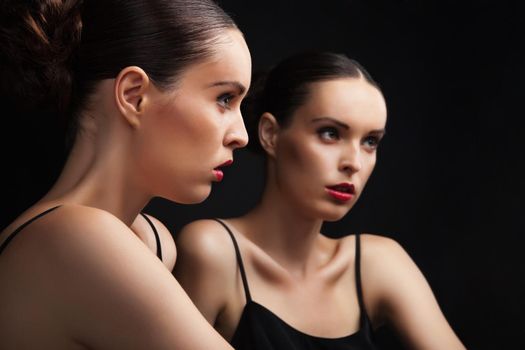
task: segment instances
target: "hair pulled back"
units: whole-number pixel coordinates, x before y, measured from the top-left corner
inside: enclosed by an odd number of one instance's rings
[[[80,39],[81,26],[80,13],[80,1],[2,1],[0,12],[0,48],[1,52],[0,59],[1,89],[3,95],[26,107],[38,105],[46,99],[50,99],[54,101],[59,109],[63,110],[71,94],[72,79],[70,69],[73,51]]]
[[[182,72],[190,65],[210,57],[214,52],[214,43],[223,30],[236,27],[231,18],[212,0],[42,0],[38,1],[2,0],[1,4],[0,45],[0,67],[2,93],[9,95],[15,102],[34,107],[44,103],[55,106],[57,111],[72,119],[68,123],[76,129],[78,111],[85,108],[88,99],[98,81],[116,77],[123,68],[133,65],[141,67],[157,87],[167,89],[173,86]]]
[[[307,52],[294,55],[282,61],[268,71],[254,74],[252,86],[243,104],[243,113],[250,140],[257,140],[249,143],[248,148],[257,153],[265,153],[258,141],[258,126],[261,115],[266,112],[272,113],[282,128],[287,126],[293,114],[306,100],[310,91],[310,87],[312,83],[342,78],[363,78],[372,85],[379,89],[378,85],[364,68],[356,61],[342,54],[327,52]]]

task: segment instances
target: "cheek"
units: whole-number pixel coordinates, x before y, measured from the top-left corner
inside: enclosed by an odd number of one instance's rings
[[[160,106],[149,116],[148,125],[145,125],[140,141],[141,154],[141,169],[145,169],[148,177],[158,179],[159,184],[167,182],[170,186],[179,190],[191,190],[193,183],[202,182],[204,177],[208,176],[207,170],[212,162],[216,162],[215,155],[220,148],[220,129],[216,124],[217,115],[212,111],[206,109],[203,103],[196,105],[183,100],[166,106]]]
[[[297,178],[296,174],[300,174],[309,168],[308,163],[308,157],[303,153],[305,153],[296,143],[285,140],[279,146],[276,153],[278,156],[278,168],[281,173],[281,177],[288,178],[286,177]]]
[[[210,157],[209,152],[219,148],[221,140],[221,129],[217,122],[218,117],[215,112],[209,108],[204,108],[202,104],[189,103],[176,106],[171,109],[166,121],[162,123],[164,138],[174,147],[171,151],[182,156],[188,160],[205,160]]]
[[[304,142],[290,142],[284,145],[277,153],[280,157],[279,162],[279,166],[280,172],[279,177],[285,181],[290,182],[292,187],[301,187],[303,191],[310,187],[317,189],[319,188],[319,184],[323,182],[326,172],[330,171],[331,158],[331,154],[321,147],[317,147],[309,144]]]

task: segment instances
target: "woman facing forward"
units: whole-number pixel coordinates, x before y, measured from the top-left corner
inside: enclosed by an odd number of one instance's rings
[[[247,137],[240,113],[240,102],[250,83],[251,59],[242,35],[230,18],[212,0],[156,0],[98,1],[51,0],[26,2],[2,1],[0,34],[2,86],[12,100],[37,106],[53,104],[68,116],[74,139],[69,156],[59,178],[46,195],[14,221],[0,234],[0,349],[232,349],[200,314],[177,282],[154,253],[158,249],[152,231],[158,222],[148,223],[139,213],[152,197],[160,196],[182,203],[200,203],[210,194],[212,182],[222,179],[221,165],[231,163],[233,150],[246,144]],[[173,257],[173,243],[165,231],[164,238]],[[135,222],[138,235],[129,227]]]
[[[244,216],[226,220],[205,220],[192,223],[185,227],[178,238],[179,260],[175,268],[177,278],[207,319],[236,349],[374,349],[372,330],[384,322],[391,323],[412,349],[464,349],[445,319],[425,278],[404,250],[394,240],[371,234],[351,235],[338,239],[330,239],[319,232],[324,221],[334,221],[342,218],[355,204],[375,166],[377,148],[385,132],[386,106],[381,92],[368,73],[356,62],[342,55],[327,53],[312,53],[294,56],[280,63],[255,85],[259,87],[249,96],[246,117],[252,118],[252,138],[254,148],[266,155],[266,184],[260,203]]]

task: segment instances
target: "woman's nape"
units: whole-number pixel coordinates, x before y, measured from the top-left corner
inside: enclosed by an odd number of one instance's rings
[[[0,348],[70,348],[117,349],[230,348],[206,322],[170,273],[130,227],[144,206],[155,195],[186,203],[200,202],[208,196],[213,183],[222,177],[220,167],[230,163],[235,149],[246,144],[247,138],[240,112],[240,103],[250,84],[251,59],[245,41],[233,22],[214,2],[206,0],[155,1],[156,7],[149,1],[63,1],[36,1],[30,5],[10,1],[2,3],[2,13],[11,16],[2,26],[2,58],[11,69],[4,77],[16,87],[11,93],[26,92],[25,100],[56,105],[57,112],[69,116],[71,151],[59,179],[46,196],[16,219],[0,236],[1,241],[10,243],[2,247],[0,280],[0,297],[8,307],[0,316]],[[35,220],[11,237],[16,228],[47,209],[58,207]],[[69,48],[58,52],[55,46]]]
[[[213,181],[218,181],[215,172],[225,163],[233,159],[233,150],[247,144],[247,137],[240,113],[240,103],[249,84],[250,60],[248,51],[241,35],[235,30],[229,30],[223,34],[223,42],[216,44],[216,55],[207,60],[188,67],[179,79],[175,88],[165,91],[158,88],[140,67],[128,67],[122,70],[116,79],[107,79],[99,83],[97,91],[91,96],[91,104],[95,105],[81,121],[81,132],[77,136],[68,161],[57,183],[45,197],[45,201],[55,201],[66,193],[70,202],[87,195],[105,203],[89,203],[95,207],[104,207],[130,224],[140,209],[155,195],[181,203],[199,203],[209,195]],[[111,198],[85,192],[92,191],[96,193],[113,192]],[[228,96],[227,104],[222,100],[224,95]]]

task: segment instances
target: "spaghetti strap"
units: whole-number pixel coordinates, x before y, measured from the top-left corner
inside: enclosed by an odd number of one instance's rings
[[[364,306],[362,287],[361,278],[361,256],[360,237],[360,233],[356,233],[355,238],[355,272],[356,288],[358,300],[360,311],[360,321],[362,325],[366,320],[366,310]]]
[[[358,300],[360,311],[360,329],[368,344],[370,344],[370,348],[372,349],[375,347],[373,346],[374,342],[373,340],[374,334],[373,329],[364,304],[361,276],[361,250],[360,233],[358,232],[355,237],[356,241],[355,262],[355,269],[356,287]]]
[[[161,261],[163,260],[162,256],[162,252],[161,245],[160,237],[156,228],[152,221],[143,213],[141,212],[140,214],[148,223],[151,227],[153,231],[155,237],[156,243],[156,250],[157,256]]]
[[[8,236],[0,246],[0,255],[15,236],[26,227],[34,221],[60,207],[60,205],[53,207],[35,216],[27,221],[21,225]]]
[[[228,226],[222,220],[218,219],[213,219],[222,225],[226,230],[230,236],[232,240],[235,249],[236,259],[239,266],[239,269],[241,276],[244,289],[247,303],[252,301],[251,296],[243,263],[242,258],[238,244],[232,232]]]

